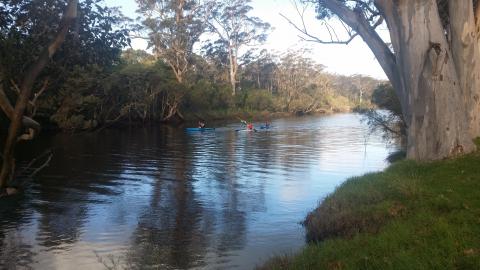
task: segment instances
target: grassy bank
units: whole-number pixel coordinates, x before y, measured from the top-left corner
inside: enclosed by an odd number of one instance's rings
[[[404,161],[394,164],[384,172],[349,179],[332,194],[323,200],[317,209],[310,213],[305,222],[308,238],[316,243],[307,245],[299,254],[292,256],[276,257],[266,264],[260,269],[480,269],[480,154],[476,153],[458,159],[442,161],[420,165],[410,161]]]

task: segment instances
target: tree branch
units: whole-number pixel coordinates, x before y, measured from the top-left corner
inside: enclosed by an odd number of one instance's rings
[[[14,111],[14,109],[10,103],[4,91],[3,92],[3,88],[0,84],[0,107],[8,118],[11,120],[13,119]],[[32,128],[37,131],[40,130],[40,124],[31,118],[29,117],[23,116],[22,120],[22,124],[23,126],[28,128]]]
[[[379,62],[387,76],[395,87],[396,87],[399,81],[397,70],[395,57],[386,43],[381,38],[375,30],[375,27],[379,25],[383,22],[383,19],[379,19],[372,27],[362,13],[348,8],[340,2],[333,0],[325,0],[325,6],[335,14],[359,35],[360,35],[370,48]]]
[[[332,35],[331,34],[329,29],[326,25],[328,31],[330,34],[331,40],[329,41],[323,40],[316,36],[312,34],[311,35],[305,27],[305,29],[301,28],[287,17],[284,15],[280,13],[279,15],[283,17],[291,25],[297,30],[303,34],[305,36],[298,35],[298,37],[305,41],[314,42],[322,44],[343,44],[347,45],[348,44],[358,35],[357,33],[353,34],[349,34],[349,38],[345,40],[334,40]],[[303,22],[303,17],[302,20]]]

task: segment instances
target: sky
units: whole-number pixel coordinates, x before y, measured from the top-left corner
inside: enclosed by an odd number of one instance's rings
[[[298,50],[303,48],[307,48],[311,49],[311,57],[317,62],[326,66],[328,72],[346,75],[352,75],[357,74],[368,75],[378,79],[386,79],[386,75],[376,60],[372,52],[360,37],[355,38],[349,45],[342,45],[322,44],[300,40],[299,33],[281,14],[287,17],[294,22],[300,22],[300,18],[297,14],[294,6],[290,0],[252,0],[252,4],[253,10],[250,15],[256,16],[269,23],[273,27],[266,42],[263,47],[273,52],[284,52],[288,50]],[[327,32],[315,17],[314,8],[313,6],[308,9],[304,16],[307,29],[316,35],[325,37]],[[122,12],[128,17],[135,18],[138,16],[135,12],[137,8],[136,4],[134,0],[105,0],[107,5],[121,7]],[[146,42],[143,40],[133,40],[132,47],[136,49],[146,49]],[[388,33],[387,28],[380,26],[380,35],[383,37],[388,37]],[[332,25],[338,30],[339,36],[342,28],[339,23],[332,22]]]

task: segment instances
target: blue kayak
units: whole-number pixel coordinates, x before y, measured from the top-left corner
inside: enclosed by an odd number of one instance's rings
[[[216,129],[214,128],[186,128],[185,130],[188,132],[198,132],[209,131],[213,131]]]
[[[260,129],[269,129],[272,127],[269,125],[264,125],[260,126]]]

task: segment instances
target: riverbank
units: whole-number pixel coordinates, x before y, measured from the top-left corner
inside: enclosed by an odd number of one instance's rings
[[[305,221],[308,238],[317,243],[309,244],[297,255],[274,258],[258,269],[480,269],[480,153],[475,153],[456,159],[423,164],[408,161],[404,161],[394,164],[383,172],[352,178],[337,188],[335,192],[324,199],[317,208],[309,214]]]
[[[269,121],[274,119],[291,117],[309,115],[324,115],[336,113],[345,113],[353,111],[348,107],[348,108],[323,109],[308,113],[282,112],[269,111],[247,110],[232,109],[226,110],[220,110],[206,111],[197,113],[189,112],[184,113],[184,119],[186,123],[199,121],[197,120],[201,119],[209,122],[224,121],[229,121],[241,119],[257,122]]]
[[[228,121],[242,119],[254,121],[262,121],[274,119],[278,118],[294,116],[296,114],[284,112],[257,111],[251,110],[253,111],[237,110],[233,109],[231,110],[223,110],[207,111],[199,113],[194,113],[188,112],[184,114],[185,120],[187,123],[197,121],[200,119],[210,122],[211,121]]]

